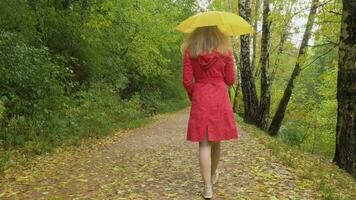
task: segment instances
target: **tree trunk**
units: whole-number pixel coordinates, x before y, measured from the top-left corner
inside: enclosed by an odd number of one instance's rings
[[[277,48],[277,57],[275,61],[273,66],[273,70],[271,74],[270,81],[272,86],[276,74],[278,67],[279,69],[280,60],[282,56],[282,54],[284,50],[284,45],[290,33],[289,31],[292,19],[294,18],[292,17],[285,19],[285,24],[282,32],[280,41]],[[287,13],[291,13],[294,6],[294,3],[289,1]]]
[[[269,0],[264,0],[263,3],[263,23],[262,27],[263,33],[262,31],[261,50],[261,93],[259,109],[260,119],[258,126],[262,129],[266,129],[266,128],[268,121],[270,110],[270,103],[271,99],[270,92],[270,81],[268,69],[269,67],[269,63],[270,41],[270,29],[271,21],[268,20],[269,13],[270,11]]]
[[[241,84],[241,76],[240,69],[241,63],[239,59],[238,58],[238,53],[235,53],[234,51],[234,56],[236,61],[238,61],[236,65],[237,65],[236,75],[237,81],[235,82],[237,82],[234,96],[233,101],[234,101],[233,105],[233,109],[234,113],[238,113],[238,96]]]
[[[309,39],[311,35],[311,30],[313,26],[315,17],[319,2],[319,0],[312,0],[312,3],[307,22],[301,45],[299,49],[298,58],[295,66],[286,88],[283,95],[276,112],[273,118],[270,126],[268,131],[271,136],[277,135],[277,134],[281,126],[285,113],[288,104],[294,87],[294,81],[299,74],[301,70],[301,64],[303,63],[300,63],[301,59],[304,54],[305,47],[306,47],[309,41]]]
[[[68,9],[70,7],[71,1],[69,0],[63,0],[63,7],[64,9]]]
[[[270,79],[271,85],[275,78],[275,76],[277,69],[279,66],[281,55],[283,53],[284,49],[284,45],[287,38],[288,32],[288,27],[290,26],[286,26],[286,28],[283,32],[281,36],[280,43],[278,44],[277,55],[276,61],[275,61],[272,73],[271,72],[271,77]]]
[[[256,88],[253,77],[250,60],[250,36],[246,35],[241,36],[241,52],[240,56],[241,64],[240,70],[241,74],[241,86],[243,95],[244,109],[244,122],[250,123],[257,124],[259,120],[258,109],[258,101],[256,92]],[[239,1],[239,13],[246,21],[250,22],[250,11],[251,13],[250,4],[250,0],[243,1],[245,2]]]
[[[343,0],[343,9],[341,30],[339,48],[339,67],[337,85],[337,92],[338,110],[336,132],[336,149],[333,161],[341,168],[345,170],[356,178],[356,1]]]
[[[258,16],[258,12],[260,5],[260,0],[255,0],[255,11],[254,22],[253,27],[254,25],[254,29],[256,32],[256,34],[253,35],[253,45],[252,62],[252,72],[253,74],[256,66],[256,57],[257,43],[257,30]]]

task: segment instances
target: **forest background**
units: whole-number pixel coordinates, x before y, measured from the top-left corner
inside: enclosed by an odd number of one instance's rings
[[[174,31],[175,25],[195,13],[206,10],[221,10],[238,13],[238,3],[250,4],[251,23],[256,29],[256,34],[251,37],[250,47],[253,79],[257,82],[261,79],[261,46],[263,15],[262,0],[240,1],[225,0],[205,1],[183,0],[82,0],[75,1],[65,0],[1,0],[0,8],[0,171],[17,160],[25,162],[35,155],[49,152],[62,145],[78,145],[83,138],[92,137],[101,137],[119,128],[129,128],[136,127],[146,122],[148,117],[159,113],[173,111],[188,106],[189,102],[182,84],[182,58],[180,47],[185,35]],[[302,64],[300,75],[296,77],[294,89],[277,137],[290,146],[331,159],[335,152],[337,110],[336,91],[337,82],[338,50],[342,5],[341,0],[323,0],[319,2],[310,38],[303,56],[298,58],[298,54],[311,5],[310,0],[271,0],[269,18],[270,27],[269,64],[271,95],[270,115],[265,123],[270,124],[297,60]],[[236,113],[240,116],[244,115],[243,99],[240,78],[230,92]],[[241,66],[239,38],[234,38],[234,50],[237,69]],[[256,84],[257,96],[261,95],[259,91],[261,86]]]

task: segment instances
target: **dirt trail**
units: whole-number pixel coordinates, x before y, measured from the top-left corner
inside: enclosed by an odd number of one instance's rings
[[[140,128],[119,132],[104,139],[99,143],[60,151],[46,156],[41,156],[25,169],[7,173],[4,187],[0,189],[1,199],[203,199],[200,194],[203,184],[199,171],[198,154],[198,144],[185,141],[186,129],[190,107],[175,113],[159,116],[155,122]],[[239,136],[238,140],[225,141],[222,145],[222,154],[220,166],[221,175],[218,183],[214,187],[214,199],[320,199],[320,195],[312,188],[306,189],[303,179],[296,176],[291,169],[281,164],[264,146],[260,144],[249,134],[239,128]]]

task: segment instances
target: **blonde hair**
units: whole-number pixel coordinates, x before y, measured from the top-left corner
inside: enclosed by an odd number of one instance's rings
[[[181,50],[183,54],[188,47],[190,52],[189,52],[191,57],[195,58],[199,56],[199,54],[204,53],[209,53],[213,51],[215,49],[217,49],[220,53],[225,55],[227,52],[231,47],[231,42],[229,37],[220,31],[217,27],[218,26],[208,26],[204,27],[201,27],[197,28],[191,33],[187,36],[181,47]]]

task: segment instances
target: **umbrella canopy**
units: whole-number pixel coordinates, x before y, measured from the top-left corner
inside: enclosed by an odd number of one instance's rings
[[[190,17],[179,24],[176,28],[178,30],[185,33],[189,33],[193,32],[196,28],[200,27],[211,26],[216,26],[224,33],[229,36],[237,36],[250,33],[254,33],[253,27],[246,21],[241,17],[235,14],[226,12],[218,11],[208,11]]]

